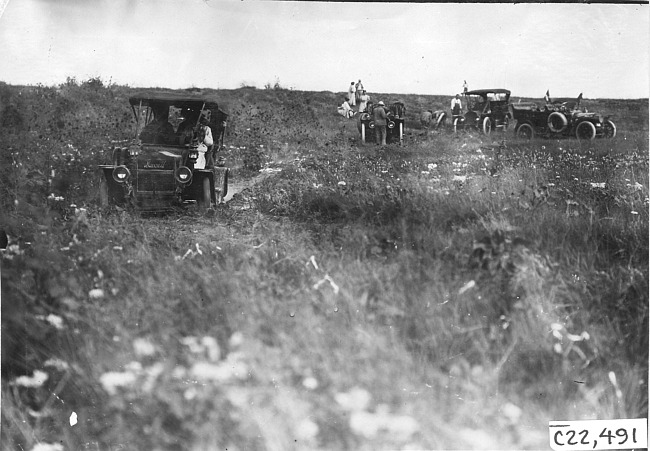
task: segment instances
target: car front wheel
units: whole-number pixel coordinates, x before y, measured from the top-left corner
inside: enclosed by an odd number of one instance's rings
[[[617,130],[615,124],[610,120],[606,120],[604,124],[604,137],[607,138],[614,138],[616,135]]]
[[[596,129],[593,123],[587,121],[583,121],[578,124],[576,128],[576,135],[577,139],[582,140],[593,140],[596,135]]]
[[[99,202],[101,207],[104,208],[109,206],[109,201],[108,184],[103,174],[100,180],[99,193]]]
[[[526,139],[532,139],[535,135],[534,129],[533,128],[530,124],[526,123],[525,123],[518,126],[515,133],[516,137]]]
[[[482,126],[483,133],[486,135],[490,135],[492,127],[492,125],[491,121],[489,117],[485,117],[487,118],[484,118]]]
[[[202,191],[201,198],[199,203],[201,207],[206,209],[210,207],[211,203],[211,198],[210,181],[209,177],[204,177],[202,181]]]
[[[458,132],[458,128],[459,118],[455,118],[453,122],[453,129],[454,133],[456,133]]]

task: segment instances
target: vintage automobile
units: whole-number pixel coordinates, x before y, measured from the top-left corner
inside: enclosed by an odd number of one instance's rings
[[[99,198],[101,206],[133,204],[140,211],[163,211],[190,203],[196,203],[205,209],[222,202],[227,193],[229,169],[223,164],[223,159],[217,157],[217,153],[222,149],[227,115],[219,106],[214,96],[193,92],[148,91],[135,94],[129,99],[136,121],[135,137],[127,146],[114,148],[111,163],[98,166],[101,173]],[[214,145],[206,146],[204,137],[199,135],[206,130],[199,123],[210,126]]]
[[[463,114],[451,116],[452,123],[454,132],[464,129],[474,129],[481,130],[484,134],[489,135],[492,130],[499,129],[503,131],[507,129],[510,117],[509,106],[510,91],[505,89],[482,89],[465,92],[465,98],[467,111]]]
[[[394,102],[388,106],[387,121],[386,144],[394,143],[403,144],[404,132],[404,126],[406,111],[405,103],[399,102]],[[375,124],[373,118],[373,111],[376,106],[372,103],[368,105],[367,111],[357,115],[357,125],[363,144],[368,140],[374,142],[375,138]]]
[[[595,113],[587,112],[586,109],[580,110],[580,102],[582,98],[582,94],[576,99],[559,99],[552,102],[548,101],[541,109],[535,102],[512,104],[512,111],[513,117],[516,121],[515,132],[516,137],[530,139],[536,136],[540,136],[552,138],[557,137],[569,137],[574,136],[580,140],[591,140],[598,137],[613,138],[616,134],[616,126],[609,116],[605,116]]]

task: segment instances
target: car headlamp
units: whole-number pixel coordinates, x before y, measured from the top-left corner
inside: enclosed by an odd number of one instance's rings
[[[182,184],[186,184],[190,182],[192,179],[192,172],[188,167],[184,166],[181,166],[175,171],[174,176],[176,181]]]
[[[389,129],[393,129],[395,126],[395,122],[392,121],[388,121],[388,125],[387,123]]]
[[[112,175],[113,179],[118,183],[123,183],[127,182],[130,178],[131,174],[128,168],[124,166],[118,166],[113,170]]]

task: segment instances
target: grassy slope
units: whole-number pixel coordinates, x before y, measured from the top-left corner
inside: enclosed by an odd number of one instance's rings
[[[416,124],[421,109],[446,107],[446,96],[380,95],[383,100],[402,99],[408,107],[407,142],[403,148],[359,146],[355,123],[334,114],[341,94],[245,89],[220,92],[231,115],[226,156],[240,182],[261,167],[274,170],[209,216],[191,210],[181,215],[143,218],[127,212],[98,210],[93,196],[96,180],[90,169],[114,139],[128,138],[125,102],[129,89],[68,86],[60,92],[35,88],[28,100],[50,99],[51,107],[29,115],[34,105],[4,86],[3,103],[16,106],[13,133],[4,134],[3,160],[11,167],[10,146],[43,175],[16,166],[2,174],[3,224],[16,246],[3,255],[3,442],[29,449],[36,441],[63,442],[68,448],[124,446],[130,449],[292,449],[487,448],[539,448],[546,445],[549,419],[616,418],[647,416],[648,220],[647,101],[589,101],[589,110],[617,113],[618,139],[584,144],[573,140],[520,142],[472,135],[426,134]],[[43,388],[16,387],[11,380],[40,368],[50,375]],[[61,116],[81,121],[80,130],[56,123]],[[472,252],[479,241],[492,247],[482,259]],[[49,313],[63,319],[62,330],[47,321]],[[55,139],[35,135],[29,128],[48,130]],[[43,200],[51,190],[66,201]],[[78,414],[78,425],[68,427],[70,412]],[[56,370],[51,356],[69,364]],[[608,374],[616,374],[620,397]],[[212,337],[195,344],[186,337]],[[66,176],[45,177],[54,168]]]

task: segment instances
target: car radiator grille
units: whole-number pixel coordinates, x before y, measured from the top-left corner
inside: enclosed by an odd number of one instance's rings
[[[175,183],[173,173],[170,171],[139,171],[137,179],[137,191],[140,192],[173,192],[175,189]]]

